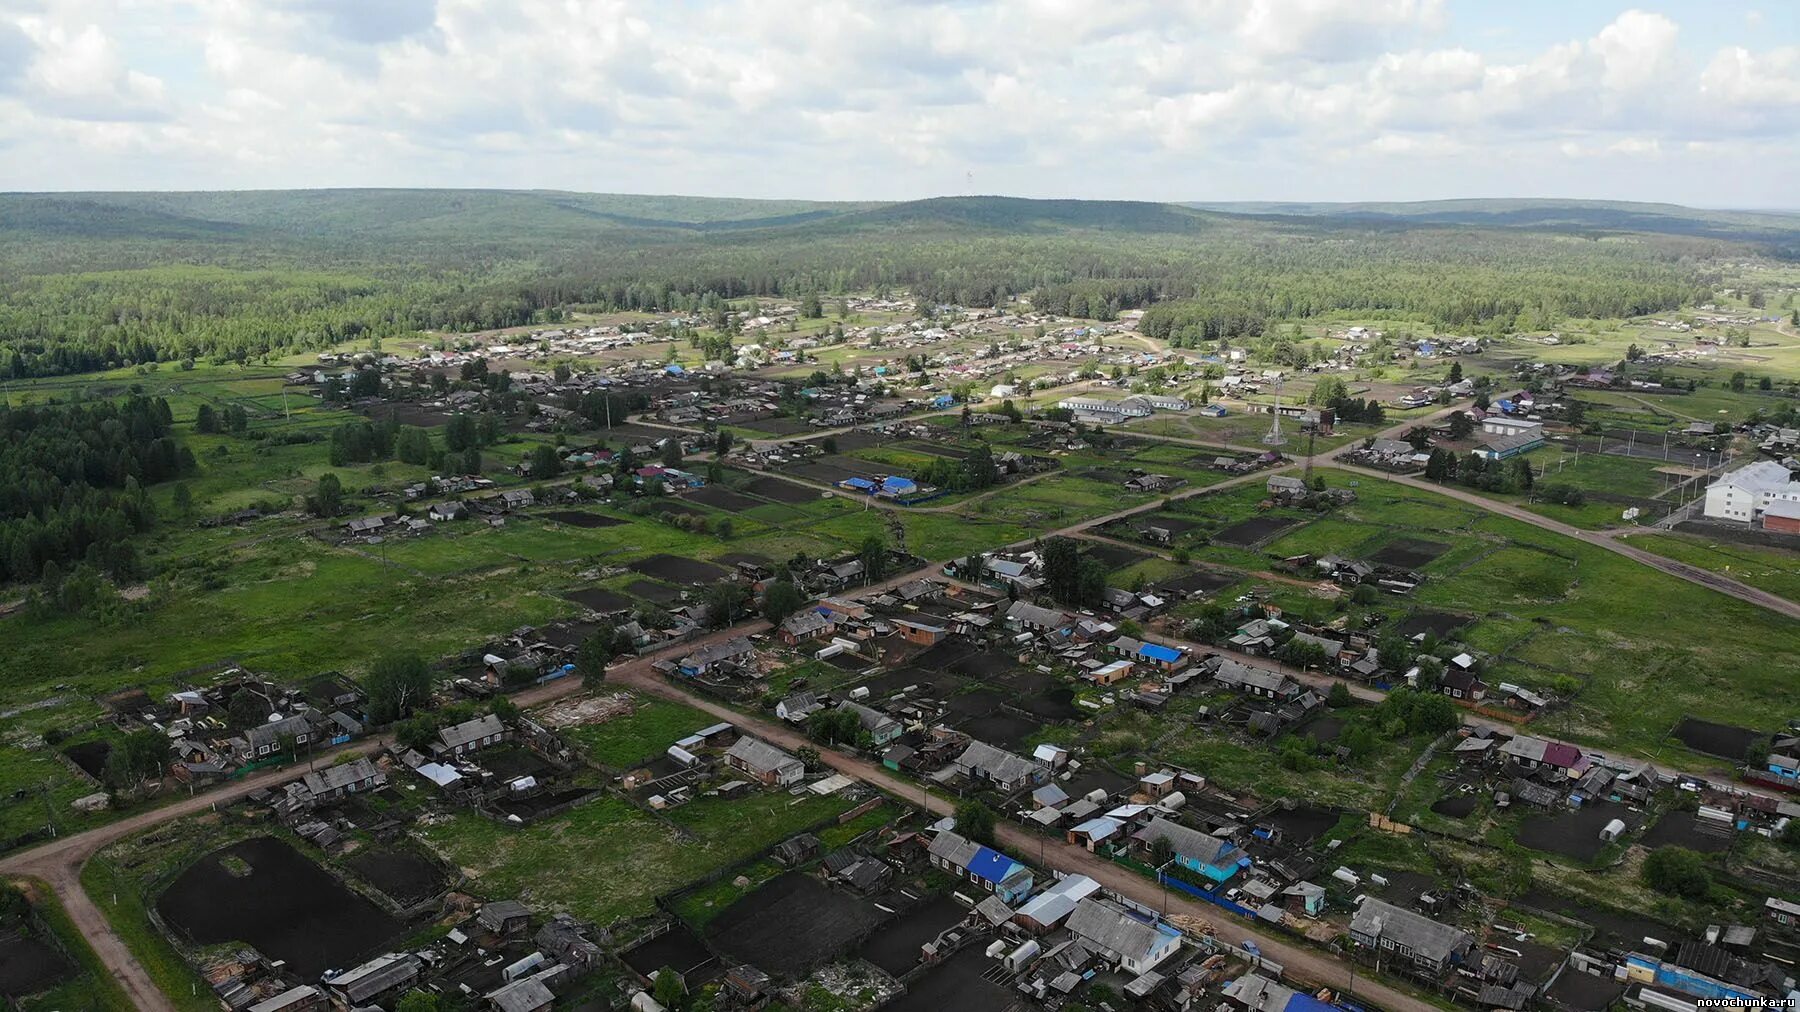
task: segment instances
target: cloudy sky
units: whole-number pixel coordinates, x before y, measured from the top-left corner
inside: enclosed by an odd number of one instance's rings
[[[1629,6],[1610,0],[1164,0],[503,0],[0,0],[0,189],[196,189],[338,186],[460,186],[839,199],[898,199],[969,192],[1169,200],[1378,200],[1486,196],[1548,196],[1659,200],[1728,207],[1800,207],[1800,2],[1697,0]]]

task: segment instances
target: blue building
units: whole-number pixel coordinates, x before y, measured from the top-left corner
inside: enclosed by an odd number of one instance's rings
[[[1223,884],[1235,876],[1250,860],[1231,842],[1157,816],[1133,837],[1146,852],[1159,840],[1167,840],[1173,849],[1172,863],[1215,884]]]
[[[933,841],[929,849],[930,861],[934,866],[980,885],[1009,905],[1016,907],[1031,895],[1033,876],[1029,868],[1002,853],[976,843],[951,831],[942,831]]]

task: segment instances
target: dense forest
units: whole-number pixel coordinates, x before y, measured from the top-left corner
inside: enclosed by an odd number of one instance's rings
[[[57,582],[70,567],[84,566],[125,581],[141,575],[132,536],[149,528],[155,519],[145,488],[193,470],[194,456],[171,436],[172,417],[165,400],[134,396],[123,402],[0,409],[0,580]]]
[[[1424,327],[1488,331],[1549,326],[1566,317],[1613,317],[1666,309],[1706,296],[1715,280],[1702,266],[1720,257],[1773,252],[1792,234],[1767,224],[1751,238],[1717,238],[1676,227],[1663,232],[1615,233],[1597,229],[1588,215],[1577,232],[1325,215],[1242,215],[1159,204],[954,198],[881,206],[773,202],[758,217],[758,202],[467,191],[317,191],[251,194],[0,195],[0,378],[61,374],[149,362],[207,358],[245,360],[354,339],[395,337],[425,330],[460,332],[556,320],[565,308],[697,312],[726,298],[906,290],[930,301],[985,307],[1023,294],[1053,312],[1105,319],[1127,309],[1150,308],[1145,326],[1182,344],[1258,334],[1269,324],[1343,312],[1416,320]],[[1659,216],[1621,214],[1620,221],[1643,223]]]

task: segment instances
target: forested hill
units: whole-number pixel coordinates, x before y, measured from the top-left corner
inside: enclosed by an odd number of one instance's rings
[[[1668,234],[1776,244],[1800,252],[1800,213],[1698,209],[1673,204],[1586,200],[1525,199],[1516,198],[1395,202],[1328,203],[1264,202],[1189,203],[1186,207],[1270,218],[1309,218],[1320,224],[1446,225],[1555,231]]]
[[[0,377],[54,374],[196,356],[247,358],[369,335],[398,336],[424,329],[463,331],[554,320],[566,308],[688,310],[743,296],[888,289],[943,302],[982,306],[1024,293],[1057,312],[1100,318],[1161,303],[1197,304],[1207,333],[1256,334],[1268,323],[1350,310],[1466,330],[1548,326],[1567,316],[1621,316],[1668,309],[1708,295],[1712,262],[1781,251],[1795,239],[1780,216],[1691,212],[1692,227],[1669,227],[1686,210],[1644,205],[1491,207],[1491,201],[1416,211],[1221,210],[1162,203],[957,197],[894,203],[841,203],[481,190],[320,190],[195,193],[0,194]],[[1568,220],[1605,213],[1619,228],[1568,228]]]

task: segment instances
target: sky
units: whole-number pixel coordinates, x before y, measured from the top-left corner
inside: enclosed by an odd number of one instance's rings
[[[814,199],[899,200],[960,193],[1146,200],[1403,200],[1515,196],[1667,201],[1707,207],[1800,208],[1800,1],[1693,0],[1636,6],[1602,0],[715,0],[0,0],[0,190],[142,190],[382,186],[469,187]]]

